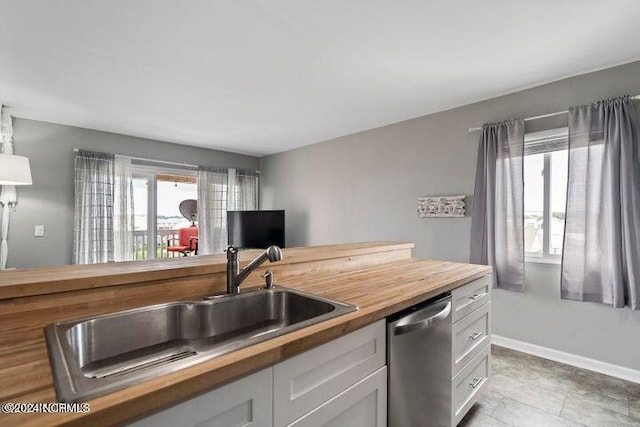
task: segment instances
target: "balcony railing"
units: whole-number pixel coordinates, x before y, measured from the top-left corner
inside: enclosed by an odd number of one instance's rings
[[[167,246],[170,241],[179,239],[179,230],[158,230],[156,234],[156,242],[155,246],[156,250],[156,258],[164,258],[176,256],[183,256],[178,253],[178,254],[167,251]],[[136,230],[134,233],[134,260],[144,260],[149,258],[148,232],[145,230]]]
[[[179,239],[179,229],[169,230],[159,230],[156,234],[156,242],[155,246],[156,252],[156,258],[166,258],[183,256],[181,253],[166,251],[170,241],[175,241],[174,246]],[[148,234],[146,230],[134,230],[134,242],[135,246],[134,256],[134,260],[143,260],[150,259],[148,252],[149,248],[148,241]],[[212,233],[213,242],[217,242],[212,253],[223,253],[226,247],[226,240],[227,231],[226,227],[214,227]],[[194,255],[192,252],[190,255]]]

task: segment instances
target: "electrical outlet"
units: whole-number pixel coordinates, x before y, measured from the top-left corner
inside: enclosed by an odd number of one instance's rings
[[[44,237],[45,233],[45,226],[43,225],[35,225],[34,230],[34,237]]]

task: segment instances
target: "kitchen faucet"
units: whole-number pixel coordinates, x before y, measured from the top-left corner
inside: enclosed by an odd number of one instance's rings
[[[236,294],[240,292],[240,285],[247,277],[247,276],[267,260],[271,262],[280,261],[282,258],[282,251],[278,246],[272,245],[267,248],[264,252],[248,264],[244,269],[240,270],[238,259],[238,248],[230,245],[227,249],[227,294]]]

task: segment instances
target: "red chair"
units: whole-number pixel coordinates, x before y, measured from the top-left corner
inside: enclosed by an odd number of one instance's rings
[[[176,239],[169,239],[167,249],[168,253],[182,253],[183,256],[187,256],[193,252],[196,256],[198,252],[198,227],[188,227],[179,229],[179,238],[178,245],[173,245]]]

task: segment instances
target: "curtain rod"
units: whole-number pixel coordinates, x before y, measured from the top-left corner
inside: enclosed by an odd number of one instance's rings
[[[197,169],[198,167],[197,165],[193,165],[185,163],[174,162],[170,161],[158,160],[146,158],[131,156],[123,156],[137,161],[154,163],[170,165],[175,166],[179,166],[185,168],[193,169]],[[73,152],[79,152],[81,149],[77,147],[73,148]]]
[[[552,117],[568,113],[568,110],[565,110],[557,112],[551,113],[536,116],[528,117],[523,119],[525,122],[528,121],[536,120],[545,118]],[[469,128],[469,133],[471,133],[482,130],[484,128],[482,126],[478,127]],[[636,95],[630,98],[636,100],[640,99],[640,95]]]

